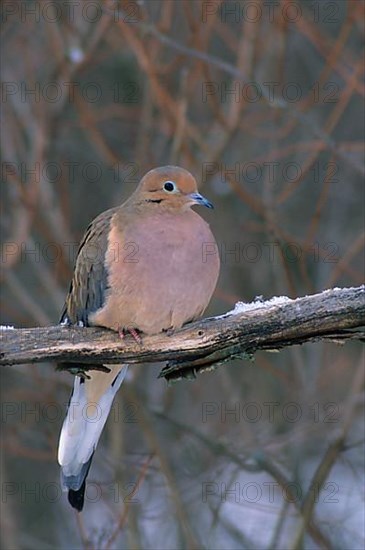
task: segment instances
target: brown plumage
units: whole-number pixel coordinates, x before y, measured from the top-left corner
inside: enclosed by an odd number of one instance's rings
[[[190,173],[179,167],[167,166],[152,170],[146,174],[131,197],[119,207],[108,210],[97,217],[88,228],[79,249],[74,274],[61,320],[65,323],[102,326],[116,331],[137,330],[147,334],[155,334],[168,329],[176,329],[200,316],[206,308],[214,291],[219,273],[219,258],[214,238],[207,223],[195,212],[189,208],[194,204],[212,205],[198,193],[196,181]],[[82,383],[75,381],[79,402],[103,404],[103,417],[95,434],[83,434],[91,426],[81,427],[80,433],[66,418],[60,441],[59,460],[63,468],[63,484],[70,492],[69,498],[72,505],[78,509],[82,509],[85,480],[92,456],[115,394],[123,379],[126,366],[114,365],[110,374],[89,370],[91,377]],[[83,444],[87,450],[81,452]]]

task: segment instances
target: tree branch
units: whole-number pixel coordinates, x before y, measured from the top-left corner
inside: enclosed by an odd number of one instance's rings
[[[54,361],[65,364],[61,367],[75,372],[78,368],[86,370],[110,363],[138,363],[168,361],[167,366],[161,370],[160,376],[170,380],[195,377],[196,373],[214,369],[220,364],[237,357],[251,358],[257,350],[276,351],[284,347],[322,339],[342,343],[350,339],[365,340],[364,326],[365,322],[365,285],[355,288],[330,289],[321,293],[292,300],[286,297],[273,298],[267,301],[257,301],[248,304],[238,303],[233,311],[218,317],[205,319],[189,324],[172,334],[164,333],[153,336],[143,336],[142,345],[127,336],[122,342],[115,332],[99,328],[85,328],[58,326],[41,328],[17,329],[2,327],[0,334],[0,365],[14,365],[33,362]]]

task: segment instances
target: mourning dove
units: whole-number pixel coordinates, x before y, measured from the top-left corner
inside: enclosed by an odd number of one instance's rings
[[[183,168],[171,166],[152,169],[143,177],[136,190],[125,203],[102,213],[90,224],[80,245],[73,276],[61,319],[62,323],[104,327],[120,332],[129,331],[136,337],[137,332],[153,335],[169,329],[176,329],[200,316],[206,308],[214,291],[219,274],[220,262],[215,240],[208,225],[190,206],[197,204],[212,208],[212,204],[197,191],[197,184],[193,176]],[[110,372],[88,371],[88,377],[76,376],[67,414],[60,435],[58,458],[61,468],[61,479],[64,490],[68,490],[69,503],[80,512],[84,503],[85,482],[96,446],[109,413],[114,397],[126,374],[127,365],[108,365]]]

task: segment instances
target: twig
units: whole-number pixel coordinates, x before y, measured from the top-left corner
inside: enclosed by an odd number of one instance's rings
[[[336,462],[340,453],[346,449],[345,441],[353,419],[354,414],[356,410],[356,402],[353,398],[364,385],[365,372],[363,366],[363,359],[362,357],[360,363],[354,376],[351,391],[347,400],[347,403],[344,408],[345,412],[345,416],[339,434],[327,449],[313,476],[310,486],[302,504],[301,509],[302,515],[300,524],[291,547],[295,550],[299,550],[302,546],[303,539],[306,528],[311,523],[316,501],[316,496],[322,488],[332,468]],[[316,487],[316,491],[312,490]]]

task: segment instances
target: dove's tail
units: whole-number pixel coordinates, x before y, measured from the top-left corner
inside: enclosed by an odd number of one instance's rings
[[[90,379],[75,376],[74,388],[70,400],[67,414],[61,430],[58,453],[58,460],[61,467],[61,481],[63,489],[68,491],[68,499],[71,505],[79,511],[83,509],[86,480],[94,452],[110,411],[115,395],[124,379],[128,365],[108,365],[111,369],[110,374],[99,371],[89,371]]]

